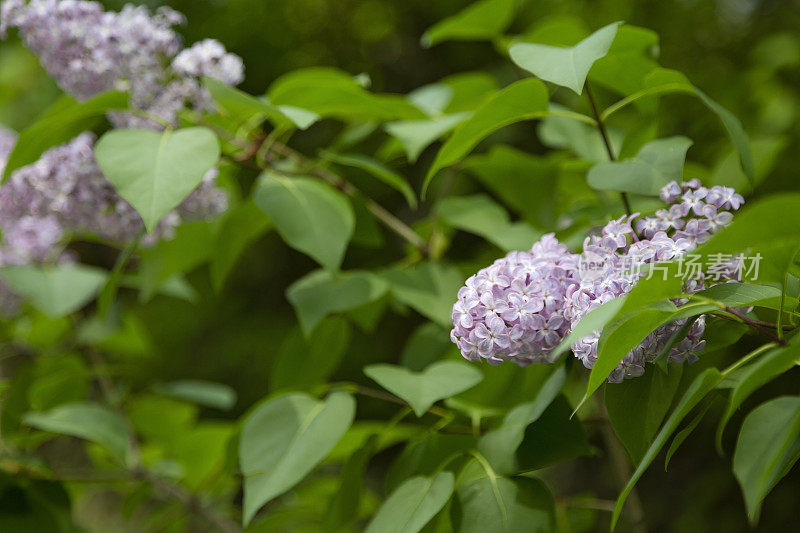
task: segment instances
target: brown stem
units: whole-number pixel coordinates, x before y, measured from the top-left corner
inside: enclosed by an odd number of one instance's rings
[[[608,136],[607,131],[601,117],[595,101],[590,90],[588,81],[586,81],[584,87],[588,100],[596,121],[608,155],[611,161],[616,161],[616,158]],[[630,205],[627,193],[621,192],[621,198],[627,214],[631,215],[632,211]]]
[[[742,322],[752,327],[773,341],[781,345],[785,345],[787,344],[785,340],[779,337],[766,328],[761,321],[751,319],[742,313],[731,307],[725,305],[724,311],[738,318]]]

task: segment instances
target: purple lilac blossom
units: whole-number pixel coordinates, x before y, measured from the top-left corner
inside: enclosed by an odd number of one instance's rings
[[[181,38],[171,27],[185,22],[183,15],[164,6],[152,14],[146,7],[127,5],[119,12],[106,12],[98,2],[79,0],[5,0],[0,11],[0,36],[4,36],[10,28],[17,28],[24,42],[40,59],[43,65],[65,91],[81,101],[113,89],[129,91],[132,106],[176,125],[178,112],[189,104],[202,110],[209,108],[212,100],[200,83],[202,76],[210,76],[233,86],[243,80],[243,63],[239,57],[228,53],[219,42],[208,39],[183,50]],[[111,119],[119,127],[141,127],[160,129],[159,122],[131,114],[113,113]]]
[[[493,365],[512,360],[521,366],[546,361],[546,356],[563,338],[569,325],[563,314],[564,299],[569,287],[577,284],[577,255],[573,254],[551,234],[543,236],[528,252],[513,252],[469,278],[459,292],[452,316],[454,324],[451,336],[465,358],[472,360],[484,359]]]
[[[549,362],[547,355],[586,313],[604,303],[629,292],[641,276],[630,270],[645,264],[674,259],[692,251],[718,229],[730,223],[732,216],[728,209],[737,209],[745,200],[732,189],[723,187],[704,188],[697,179],[682,183],[672,182],[663,188],[660,197],[671,207],[657,211],[654,217],[626,216],[608,223],[599,234],[586,238],[582,256],[572,254],[551,235],[547,235],[528,252],[512,252],[469,279],[459,292],[452,316],[454,325],[450,338],[459,346],[464,357],[471,360],[485,359],[494,364],[511,360],[521,365]],[[609,376],[609,381],[615,382],[642,375],[645,363],[651,362],[663,351],[672,335],[686,323],[685,319],[664,325],[650,334],[630,352]],[[705,317],[701,316],[689,327],[685,337],[671,348],[668,358],[676,363],[693,362],[704,346]],[[601,330],[572,345],[573,352],[587,368],[592,368],[596,361]],[[703,280],[687,280],[685,291],[691,293],[704,288]],[[675,300],[677,306],[686,302]]]
[[[717,186],[706,189],[697,179],[682,183],[672,182],[661,189],[660,198],[671,205],[668,209],[657,210],[654,217],[641,217],[637,214],[609,222],[602,230],[600,236],[591,236],[584,242],[579,285],[571,287],[568,293],[565,314],[573,327],[588,312],[605,302],[627,293],[633,288],[641,274],[631,273],[632,270],[653,262],[672,260],[689,253],[709,238],[713,232],[730,223],[733,217],[727,209],[740,207],[744,200],[731,189]],[[641,376],[645,369],[645,363],[653,361],[665,347],[670,338],[687,321],[683,319],[663,326],[653,332],[639,345],[626,355],[609,377],[609,381],[618,382],[626,378]],[[702,337],[705,327],[705,317],[700,317],[690,327],[685,338],[672,347],[668,355],[669,359],[679,363],[697,360],[696,354],[706,345]],[[593,368],[597,358],[597,349],[601,330],[573,345],[573,352],[587,368]],[[684,288],[688,294],[704,288],[703,279],[689,281]],[[677,306],[686,302],[675,300]]]

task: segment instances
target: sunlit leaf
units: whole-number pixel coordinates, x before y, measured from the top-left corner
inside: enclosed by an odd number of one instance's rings
[[[173,131],[159,131],[129,129],[113,130],[105,134],[95,145],[95,155],[99,166],[120,195],[139,212],[148,230],[152,233],[162,218],[184,200],[202,181],[206,173],[219,160],[220,148],[215,134],[206,128],[194,127]]]
[[[586,78],[594,62],[606,55],[616,35],[620,22],[616,22],[602,28],[572,47],[559,47],[530,43],[520,43],[509,47],[509,54],[514,63],[541,79],[568,88],[581,95]]]

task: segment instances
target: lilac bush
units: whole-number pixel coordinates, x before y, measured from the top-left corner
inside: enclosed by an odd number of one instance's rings
[[[660,197],[670,207],[657,210],[653,216],[642,217],[638,212],[607,223],[598,234],[585,238],[582,255],[573,254],[551,234],[544,237],[528,252],[513,252],[469,278],[460,291],[452,313],[454,328],[450,335],[466,359],[473,360],[484,359],[493,364],[510,361],[523,365],[550,361],[547,356],[585,314],[602,304],[629,292],[644,273],[641,268],[647,264],[676,259],[692,251],[719,229],[732,221],[732,210],[738,209],[745,200],[731,188],[718,186],[706,188],[697,179],[682,183],[672,182],[661,190]],[[608,378],[613,382],[642,375],[646,363],[651,362],[663,351],[670,339],[687,321],[683,319],[664,325],[651,333],[626,356]],[[685,336],[670,349],[668,356],[674,362],[694,361],[704,346],[705,317],[700,316],[689,328]],[[575,343],[571,349],[587,368],[594,368],[601,329]],[[684,289],[689,293],[705,288],[703,279],[689,279]]]

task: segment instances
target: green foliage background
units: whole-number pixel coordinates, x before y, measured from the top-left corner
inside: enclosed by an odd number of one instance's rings
[[[420,370],[434,360],[458,360],[443,327],[430,320],[434,305],[407,306],[401,298],[384,297],[342,317],[329,318],[305,340],[286,288],[319,266],[311,258],[288,247],[276,231],[266,231],[249,244],[226,280],[216,271],[233,246],[201,223],[183,227],[175,244],[164,244],[140,257],[151,288],[180,271],[196,293],[190,300],[161,295],[138,303],[136,291],[121,290],[124,309],[117,331],[104,331],[102,324],[70,318],[51,319],[35,314],[10,326],[2,377],[6,378],[2,435],[34,448],[41,434],[16,434],[22,414],[97,396],[100,385],[90,372],[92,352],[105,354],[100,370],[113,380],[111,399],[121,404],[144,443],[142,452],[148,465],[209,501],[223,500],[222,515],[242,504],[236,450],[242,417],[263,399],[287,388],[321,392],[315,371],[327,382],[350,382],[377,389],[362,368],[389,362]],[[798,190],[796,155],[800,147],[800,5],[795,1],[528,1],[506,33],[521,33],[534,24],[561,19],[591,31],[618,20],[655,31],[660,36],[660,65],[682,71],[694,84],[740,118],[751,139],[761,184],[757,195]],[[465,1],[379,0],[177,0],[166,3],[187,15],[186,42],[215,37],[246,61],[245,92],[260,95],[278,77],[294,69],[322,65],[369,75],[373,92],[405,93],[453,74],[476,70],[490,73],[502,88],[521,77],[519,71],[488,42],[446,42],[425,50],[419,42],[426,29],[469,4]],[[44,500],[61,520],[68,514],[89,531],[214,531],[215,526],[185,510],[196,503],[168,495],[154,498],[152,485],[123,482],[67,483],[71,504],[59,484],[40,480],[17,488],[13,477],[45,469],[40,460],[66,465],[71,473],[109,460],[98,448],[63,439],[44,443],[38,460],[5,457],[0,482],[3,506],[24,500],[35,509]],[[737,430],[725,433],[726,457],[716,454],[714,422],[701,423],[663,470],[658,459],[637,485],[648,528],[654,531],[748,531],[741,491],[729,467]],[[412,414],[376,445],[367,467],[350,454],[360,443],[357,437],[345,438],[319,470],[289,494],[273,501],[251,531],[321,531],[331,509],[348,497],[340,487],[341,463],[363,482],[364,496],[346,527],[359,531],[389,492],[400,484],[411,452],[403,447],[416,422]],[[556,462],[545,454],[562,451],[570,460],[536,471],[555,495],[559,528],[570,531],[607,530],[611,514],[596,502],[614,500],[619,492],[617,459],[604,443],[601,414],[590,407],[580,413],[587,438],[528,452],[528,465]],[[742,178],[727,135],[699,100],[665,95],[655,115],[657,137],[682,134],[695,141],[685,173],[735,182]],[[21,130],[58,97],[58,90],[18,42],[0,44],[0,122]],[[451,184],[439,177],[419,211],[412,210],[403,195],[346,164],[335,167],[372,197],[427,236],[431,230],[428,216],[437,199],[486,192],[508,205],[510,201],[461,168]],[[433,304],[450,301],[466,275],[501,255],[503,246],[463,231],[451,220],[441,228],[445,261],[465,276],[440,275],[443,293]],[[495,377],[460,397],[462,402],[490,406],[499,413],[534,398],[551,369],[538,367],[521,370],[505,364]],[[355,244],[346,249],[342,270],[378,270],[396,262],[408,251],[403,241],[357,216]],[[783,531],[797,527],[800,473],[795,467],[765,500],[757,531]],[[580,180],[580,168],[540,193],[556,207],[585,205],[584,228],[607,218],[609,209]],[[341,140],[342,123],[328,119],[292,137],[292,147],[311,156]],[[547,154],[533,121],[499,131],[480,146],[504,143],[530,153]],[[796,393],[800,377],[795,366],[748,399],[733,418],[738,429],[744,414],[771,397]],[[368,434],[368,421],[385,423],[398,413],[397,405],[359,395],[356,416]],[[458,421],[468,434],[442,434],[423,443],[434,466],[469,439],[469,420]],[[576,406],[583,392],[583,369],[570,360],[565,394],[548,413],[554,418]],[[164,384],[197,379],[229,386],[204,395],[199,406]],[[437,152],[428,148],[414,164],[399,170],[417,192]],[[118,252],[86,243],[75,243],[85,262],[111,268]],[[732,361],[758,345],[749,335],[713,359]],[[229,168],[231,180],[252,184],[258,172]],[[554,226],[544,203],[535,227]],[[603,109],[619,98],[600,89],[596,93]],[[239,215],[254,225],[269,226],[256,211]],[[369,138],[358,149],[372,155],[382,146]],[[664,390],[686,390],[687,376],[677,384],[659,384]],[[724,401],[710,405],[714,421],[724,410]],[[563,97],[588,113],[587,105],[572,94]],[[427,428],[439,423],[435,412],[421,419]],[[123,3],[109,0],[104,4],[117,10]],[[428,529],[449,527],[436,519]],[[623,519],[622,530],[635,528]]]

